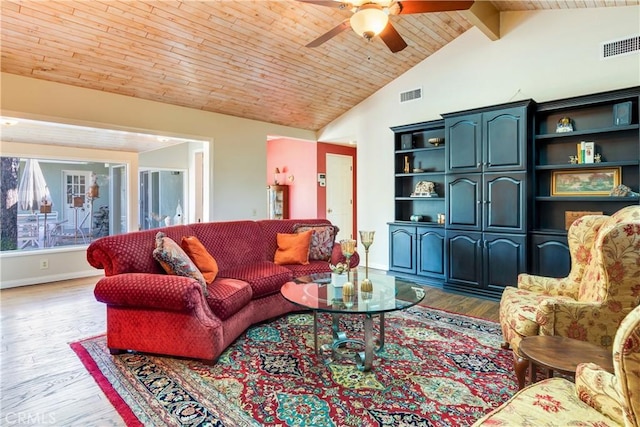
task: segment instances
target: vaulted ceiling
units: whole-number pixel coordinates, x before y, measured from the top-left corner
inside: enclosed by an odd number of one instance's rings
[[[476,24],[490,38],[498,37],[485,15],[501,11],[606,7],[637,5],[639,0],[476,1],[471,11],[445,12],[391,16],[391,21],[409,47],[393,54],[378,37],[368,42],[351,31],[344,31],[317,48],[308,48],[304,46],[349,17],[349,11],[295,1],[229,0],[207,1],[1,1],[1,68],[3,72],[235,116],[311,130],[321,128],[438,50]]]

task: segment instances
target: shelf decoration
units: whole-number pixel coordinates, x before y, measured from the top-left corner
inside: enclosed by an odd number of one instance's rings
[[[627,186],[623,184],[620,184],[613,188],[610,194],[611,196],[620,197],[640,197],[640,193],[635,192],[633,191]]]
[[[420,181],[416,184],[414,192],[411,195],[411,197],[439,197],[435,190],[435,183],[428,181]]]
[[[556,133],[560,133],[573,132],[574,130],[573,124],[571,119],[567,116],[563,117],[558,121],[556,129]]]
[[[616,186],[620,185],[621,168],[603,168],[599,169],[569,170],[552,171],[551,196],[609,196],[611,192]]]
[[[445,140],[443,139],[445,138],[437,137],[435,138],[430,138],[428,139],[428,143],[432,144],[433,146],[438,147],[441,145],[444,145]]]

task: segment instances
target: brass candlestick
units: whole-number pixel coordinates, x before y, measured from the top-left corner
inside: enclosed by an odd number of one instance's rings
[[[346,258],[347,270],[347,281],[350,281],[350,259],[355,251],[356,241],[352,239],[345,239],[340,241],[341,248],[343,256]]]
[[[365,279],[362,280],[360,288],[362,292],[372,292],[373,290],[371,281],[368,277],[368,257],[369,249],[372,244],[374,239],[375,231],[359,231],[360,235],[361,242],[365,249]]]

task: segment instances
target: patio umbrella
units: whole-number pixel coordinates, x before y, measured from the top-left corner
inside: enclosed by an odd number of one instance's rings
[[[51,199],[50,193],[41,169],[38,160],[34,159],[27,159],[25,165],[25,169],[20,180],[18,191],[18,198],[20,209],[33,212],[38,209],[42,204],[51,205]]]

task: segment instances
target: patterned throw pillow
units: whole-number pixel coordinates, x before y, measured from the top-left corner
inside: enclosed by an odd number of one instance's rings
[[[330,225],[308,224],[295,224],[293,228],[294,233],[304,232],[309,230],[313,230],[310,249],[309,258],[311,260],[317,260],[330,261],[332,253],[336,236],[339,230],[338,226]]]
[[[277,233],[277,242],[278,246],[274,258],[274,264],[298,264],[305,265],[309,264],[309,251],[312,234],[312,230],[307,230],[309,231],[292,234]]]
[[[156,247],[153,252],[153,256],[161,265],[166,272],[170,274],[193,278],[199,282],[202,286],[205,297],[208,294],[206,286],[206,282],[202,274],[181,247],[175,241],[168,237],[162,232],[156,233]]]

